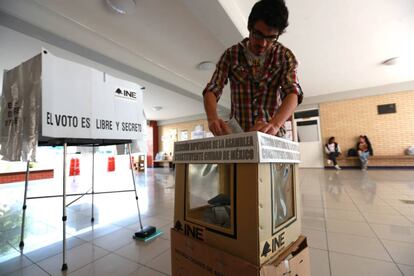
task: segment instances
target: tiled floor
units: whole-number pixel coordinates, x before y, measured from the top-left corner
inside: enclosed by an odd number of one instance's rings
[[[414,200],[414,171],[380,170],[373,170],[365,172],[357,170],[345,170],[339,171],[302,169],[300,173],[302,198],[303,232],[308,238],[311,249],[311,265],[312,275],[406,275],[414,275],[414,206],[403,202],[404,199]]]
[[[302,169],[300,173],[302,198],[303,232],[308,238],[311,256],[311,270],[313,276],[338,275],[414,275],[414,205],[405,203],[401,200],[414,200],[414,171],[380,170],[367,171],[347,170],[338,171],[311,169]],[[68,207],[67,235],[68,239],[66,256],[69,269],[67,275],[171,275],[169,230],[173,219],[174,185],[173,172],[168,169],[153,169],[137,176],[137,187],[144,224],[153,225],[165,232],[162,236],[149,243],[134,242],[131,237],[138,228],[134,195],[130,193],[104,194],[95,197],[95,223],[91,227],[91,197],[85,197]],[[61,211],[62,203],[60,198],[29,200],[26,219],[25,246],[22,255],[18,249],[20,238],[20,221],[23,192],[23,183],[0,185],[0,275],[61,275],[62,251],[61,239],[62,233]],[[103,174],[97,181],[97,190],[130,189],[133,185],[128,171]],[[59,177],[54,180],[44,181],[34,181],[30,183],[29,196],[60,193]],[[88,181],[84,179],[69,180],[68,192],[87,191]]]

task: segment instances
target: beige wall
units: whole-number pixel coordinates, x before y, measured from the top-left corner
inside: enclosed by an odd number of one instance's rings
[[[359,135],[364,134],[368,136],[373,146],[374,151],[374,155],[402,155],[407,147],[414,145],[414,92],[402,92],[376,96],[364,97],[356,99],[326,103],[320,104],[320,108],[321,128],[324,145],[330,136],[335,136],[344,153],[350,148],[355,146]],[[377,114],[377,105],[389,104],[396,103],[396,113],[380,115]]]
[[[195,120],[197,121],[192,121],[181,123],[173,124],[169,125],[159,126],[159,150],[164,152],[171,153],[173,152],[173,143],[174,142],[169,139],[162,141],[162,137],[169,137],[171,132],[171,130],[177,130],[177,138],[178,142],[180,139],[180,134],[182,130],[187,130],[189,139],[191,138],[191,133],[197,125],[203,125],[204,132],[205,131],[209,131],[208,129],[208,125],[207,120]]]

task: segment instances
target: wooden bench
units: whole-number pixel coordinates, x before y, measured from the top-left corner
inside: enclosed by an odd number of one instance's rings
[[[174,165],[172,160],[155,160],[153,161],[154,163],[154,167],[165,167],[174,168]]]
[[[375,155],[369,157],[368,162],[368,167],[408,167],[406,168],[414,167],[414,156],[404,155]],[[338,166],[345,167],[359,167],[360,165],[359,157],[355,156],[349,157],[342,155],[337,158]]]

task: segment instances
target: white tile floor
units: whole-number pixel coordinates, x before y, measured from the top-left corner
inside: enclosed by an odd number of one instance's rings
[[[300,173],[301,184],[303,233],[307,236],[310,248],[312,276],[337,275],[406,275],[414,275],[414,206],[401,200],[414,200],[414,171],[382,170],[361,171],[353,170],[334,171],[330,170],[302,169]],[[91,225],[90,198],[85,197],[68,207],[67,235],[68,239],[66,256],[69,269],[65,275],[171,275],[169,230],[173,221],[174,183],[172,170],[166,169],[154,169],[138,176],[137,187],[144,224],[154,225],[165,233],[150,243],[136,242],[130,238],[138,228],[134,196],[129,193],[108,194],[95,196],[95,224]],[[23,183],[0,185],[0,275],[61,275],[62,245],[61,198],[28,200],[25,238],[25,246],[21,255],[18,246],[20,239],[20,221],[23,192]],[[131,189],[132,181],[126,171],[102,176],[100,189]],[[59,193],[59,178],[47,181],[34,181],[30,183],[29,196]],[[79,180],[68,185],[68,192],[87,190],[86,186],[81,183],[87,180]]]
[[[382,170],[374,170],[366,172],[355,170],[344,170],[340,171],[304,169],[300,171],[302,194],[303,233],[307,235],[311,250],[311,265],[312,275],[414,275],[414,220],[412,215],[414,205],[403,203],[401,199],[414,199],[414,171]]]

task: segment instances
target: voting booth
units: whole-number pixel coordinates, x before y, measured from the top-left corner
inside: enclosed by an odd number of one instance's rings
[[[298,143],[259,132],[250,132],[209,138],[178,142],[174,144],[174,159],[176,170],[174,230],[190,239],[195,239],[212,247],[242,259],[249,263],[259,267],[276,255],[280,253],[299,238],[301,232],[300,205],[300,197],[298,177],[298,165],[300,158]],[[172,251],[172,259],[177,252]]]
[[[131,151],[130,144],[132,140],[136,141],[143,140],[143,132],[146,124],[143,112],[142,93],[141,86],[125,80],[117,78],[99,70],[55,56],[46,49],[42,49],[40,54],[26,61],[14,68],[4,72],[0,114],[0,153],[5,161],[27,161],[20,248],[23,248],[26,203],[26,199],[34,199],[27,196],[28,187],[29,161],[36,161],[36,148],[40,145],[63,145],[63,165],[62,195],[56,196],[63,198],[62,218],[63,228],[63,260],[62,271],[67,269],[65,252],[66,248],[66,223],[67,219],[66,210],[66,196],[77,196],[92,195],[91,215],[93,220],[93,196],[100,193],[94,191],[94,164],[92,164],[92,190],[83,194],[71,195],[66,195],[66,179],[68,175],[67,164],[67,145],[88,145],[93,147],[93,161],[96,146],[120,144],[129,144],[129,152],[131,161]],[[134,192],[137,201],[134,175],[131,168],[134,189],[114,192]]]
[[[141,86],[125,80],[117,78],[99,70],[55,56],[47,50],[43,48],[42,53],[24,62],[20,65],[4,72],[1,106],[0,145],[2,154],[6,160],[14,161],[29,160],[35,161],[36,149],[37,145],[61,145],[65,142],[69,145],[96,144],[118,144],[143,139],[143,130],[145,126],[145,119],[143,113],[142,93]]]

